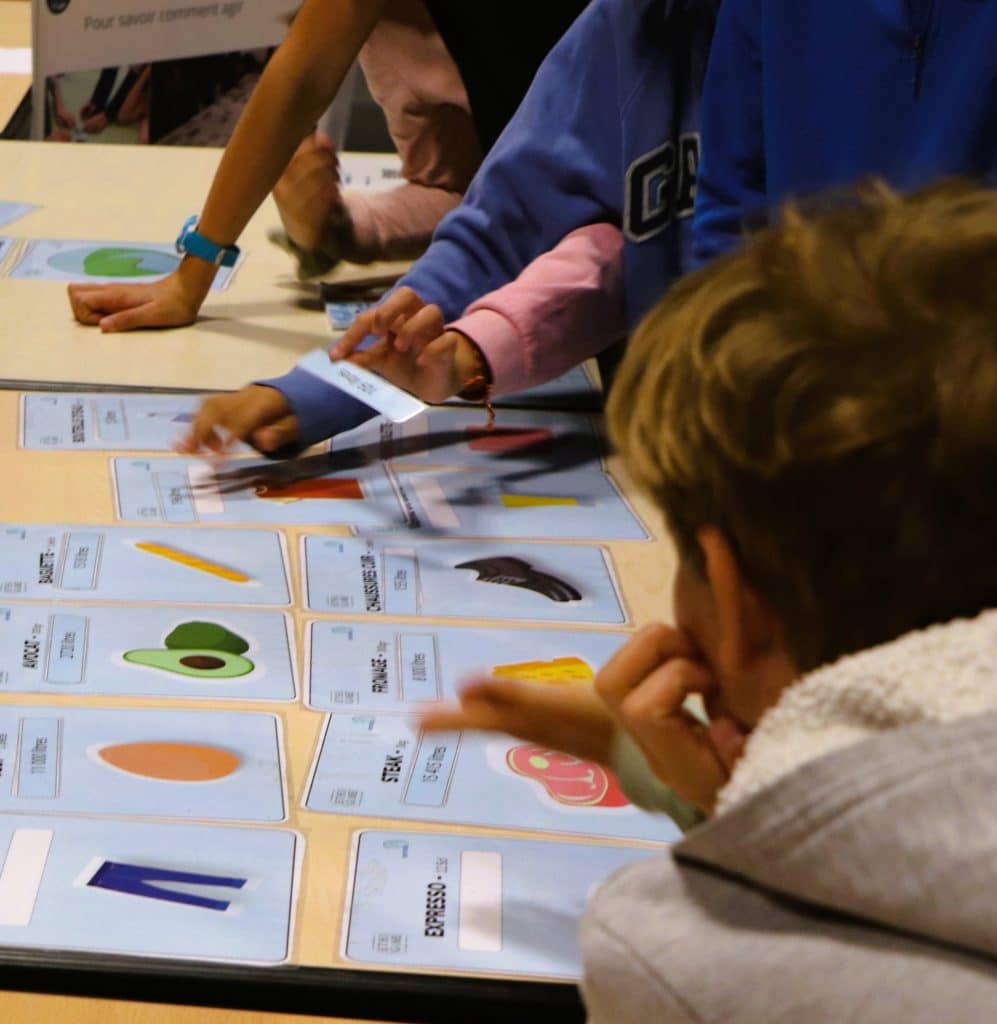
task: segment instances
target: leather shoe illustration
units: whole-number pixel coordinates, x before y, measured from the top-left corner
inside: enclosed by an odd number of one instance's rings
[[[519,587],[533,591],[555,602],[579,601],[582,597],[578,590],[565,581],[555,576],[535,569],[525,560],[511,556],[495,556],[460,563],[454,568],[475,570],[478,574],[478,580],[482,582]]]

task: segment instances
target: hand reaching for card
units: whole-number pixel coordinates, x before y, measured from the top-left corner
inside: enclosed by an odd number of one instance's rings
[[[506,733],[537,744],[571,754],[584,760],[606,764],[610,761],[614,724],[601,699],[589,688],[558,688],[507,680],[481,679],[466,685],[461,692],[459,705],[434,709],[425,713],[421,724],[426,731],[452,731],[469,730]]]
[[[480,349],[461,332],[446,330],[442,312],[437,305],[427,305],[411,288],[402,288],[392,294],[379,306],[360,315],[342,338],[329,352],[332,359],[346,358],[377,373],[394,384],[429,402],[442,402],[460,392],[470,380],[487,375],[488,367]],[[368,348],[358,350],[368,335],[380,339]]]

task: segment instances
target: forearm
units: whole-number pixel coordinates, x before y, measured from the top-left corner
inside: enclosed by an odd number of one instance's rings
[[[294,21],[286,39],[272,57],[238,123],[217,170],[200,219],[200,231],[217,244],[232,245],[258,207],[272,189],[299,144],[334,97],[357,52],[386,7],[386,0],[306,0]]]

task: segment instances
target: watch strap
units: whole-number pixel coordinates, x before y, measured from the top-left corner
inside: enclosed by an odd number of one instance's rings
[[[221,246],[211,241],[197,231],[197,215],[192,215],[184,224],[176,241],[176,249],[178,253],[191,255],[219,267],[233,267],[239,259],[240,251],[238,246]]]

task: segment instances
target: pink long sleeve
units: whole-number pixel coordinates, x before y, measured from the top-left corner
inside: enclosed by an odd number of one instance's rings
[[[622,268],[623,235],[618,228],[605,222],[582,227],[570,233],[553,249],[534,260],[516,280],[473,303],[459,320],[447,326],[465,335],[477,344],[490,364],[496,395],[518,391],[554,378],[622,338],[626,332]]]
[[[384,111],[390,134],[402,159],[402,174],[406,183],[391,191],[373,194],[346,192],[343,197],[351,218],[356,255],[368,259],[413,259],[424,250],[440,220],[458,205],[482,159],[482,155],[463,81],[424,4],[416,0],[393,0],[360,52],[359,59],[372,95]]]

